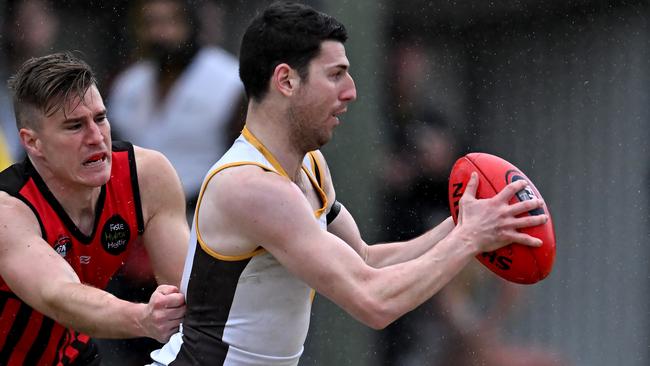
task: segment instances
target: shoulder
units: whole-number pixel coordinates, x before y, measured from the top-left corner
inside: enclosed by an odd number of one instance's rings
[[[225,169],[212,176],[207,183],[201,202],[199,213],[199,221],[210,222],[212,226],[218,225],[225,231],[237,236],[242,242],[271,244],[286,241],[289,234],[295,232],[294,227],[304,225],[305,220],[315,220],[311,207],[298,187],[288,179],[274,172],[267,171],[256,165],[243,165]]]
[[[143,216],[145,224],[145,231],[149,227],[152,218],[160,214],[175,216],[179,213],[185,214],[185,198],[180,180],[175,170],[167,158],[161,153],[157,151],[136,146],[134,146],[134,151],[136,164],[138,184],[141,200]]]
[[[26,203],[4,191],[0,191],[0,222],[5,224],[0,226],[3,229],[21,224],[33,226],[35,228],[40,228],[38,221],[33,211],[28,207]]]
[[[174,193],[179,190],[182,192],[180,180],[175,170],[167,158],[161,153],[157,151],[133,145],[139,189],[143,198],[143,203],[147,204],[147,197],[151,197],[155,200],[157,196],[159,199],[168,198],[163,195]]]
[[[255,205],[256,202],[263,202],[286,198],[292,198],[296,196],[303,197],[299,188],[288,179],[272,171],[268,171],[257,165],[249,164],[251,165],[245,165],[230,167],[218,172],[208,183],[208,187],[212,191],[219,194],[220,199],[243,202],[247,205]]]
[[[21,189],[29,177],[25,172],[25,165],[22,163],[15,163],[0,172],[0,191],[4,191],[14,195]]]
[[[224,219],[235,225],[251,228],[251,231],[262,232],[268,232],[269,227],[281,227],[292,223],[292,217],[299,215],[308,217],[313,216],[310,206],[299,188],[288,179],[274,172],[267,171],[256,165],[243,165],[222,170],[211,178],[206,187],[203,201],[208,200]]]
[[[155,150],[143,148],[135,145],[133,147],[136,164],[138,171],[138,175],[142,174],[147,176],[156,174],[162,168],[163,172],[169,168],[173,169],[168,159],[160,152]]]

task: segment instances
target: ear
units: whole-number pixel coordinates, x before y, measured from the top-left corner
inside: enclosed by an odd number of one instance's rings
[[[40,140],[38,137],[37,133],[33,130],[29,128],[21,128],[19,131],[19,135],[20,141],[22,145],[28,154],[32,156],[41,156],[42,154],[40,150],[41,144]]]
[[[296,90],[300,82],[300,78],[296,70],[295,70],[286,63],[283,63],[276,66],[273,73],[271,81],[271,86],[280,93],[285,96],[291,96]]]

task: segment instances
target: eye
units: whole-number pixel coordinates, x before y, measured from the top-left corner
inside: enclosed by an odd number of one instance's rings
[[[331,78],[335,80],[337,80],[341,79],[344,74],[344,72],[343,70],[339,70],[331,75]]]
[[[97,117],[96,116],[95,122],[99,124],[100,123],[104,123],[108,121],[107,116],[105,115],[101,115]]]
[[[79,122],[71,122],[73,123],[66,124],[65,129],[73,131],[78,130],[81,128],[82,124]]]

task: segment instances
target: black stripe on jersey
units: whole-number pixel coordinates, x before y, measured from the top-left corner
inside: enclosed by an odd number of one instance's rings
[[[8,296],[0,296],[0,313],[1,315],[3,311],[8,299]],[[1,294],[5,294],[4,290]]]
[[[20,190],[25,184],[28,180],[26,173],[25,175],[27,158],[23,162],[14,164],[4,170],[0,174],[0,191],[4,191],[13,196],[16,196]]]
[[[41,326],[39,330],[36,338],[32,344],[28,352],[24,361],[24,365],[36,365],[40,359],[47,348],[53,327],[55,323],[51,318],[44,316]]]
[[[316,177],[316,181],[318,182],[318,185],[322,187],[323,185],[320,178],[320,173],[318,169],[318,165],[316,163],[316,157],[313,152],[309,152],[309,161],[311,161],[312,171],[314,173],[314,177]]]
[[[43,197],[60,218],[65,226],[76,239],[83,244],[90,244],[95,234],[104,207],[106,196],[106,185],[102,186],[95,210],[95,220],[93,226],[93,231],[89,236],[84,234],[75,224],[47,186],[36,170],[28,160],[26,163],[26,170],[33,180]]]
[[[203,248],[196,242],[197,247],[195,253],[192,269],[186,295],[187,311],[183,324],[183,343],[175,361],[169,366],[200,365],[223,365],[230,346],[222,341],[223,333],[233,302],[240,276],[250,261],[251,257],[240,261],[224,261],[216,259],[202,249]]]
[[[317,161],[315,153],[311,152],[310,155],[314,169],[314,173],[320,187],[324,189],[324,180],[322,175],[321,174]]]
[[[70,332],[67,328],[63,333],[56,347],[55,354],[55,360],[54,364],[56,365],[57,364],[56,359],[58,359],[61,354],[63,354],[63,353],[62,349],[68,344],[70,336]],[[64,362],[64,359],[60,361]],[[65,358],[64,356],[61,358]]]
[[[43,224],[41,216],[33,205],[27,198],[20,194],[18,194],[17,198],[18,198],[31,209],[39,224],[40,229],[43,240],[47,242],[48,241],[47,232],[46,232],[44,224]]]
[[[19,199],[27,205],[31,209],[38,221],[41,231],[43,234],[44,240],[46,240],[44,226],[34,206],[24,197],[20,194],[20,190],[25,186],[29,179],[28,170],[29,172],[28,163],[28,158],[25,158],[24,162],[15,164],[4,170],[0,174],[0,191],[4,191],[13,196]]]
[[[0,365],[7,365],[10,357],[13,351],[20,340],[27,326],[33,311],[32,308],[24,303],[21,303],[13,323],[6,337],[5,343],[0,353]]]
[[[137,169],[135,157],[134,148],[132,144],[124,141],[113,141],[113,151],[128,151],[128,158],[130,170],[132,188],[134,200],[137,222],[138,234],[142,234],[144,231],[144,222],[138,181],[137,174]]]
[[[20,191],[29,180],[28,170],[28,158],[24,158],[26,159],[21,163],[14,164],[0,173],[0,191],[4,191],[13,196],[19,199],[23,202],[28,205],[38,220],[41,231],[43,234],[45,233],[44,226],[37,212],[31,203],[20,194]]]

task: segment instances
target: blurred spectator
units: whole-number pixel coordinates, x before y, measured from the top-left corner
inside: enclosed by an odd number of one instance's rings
[[[136,144],[161,151],[171,162],[179,173],[188,202],[188,215],[193,214],[193,206],[204,175],[212,164],[225,150],[236,137],[244,123],[243,110],[243,88],[238,76],[238,64],[234,56],[214,45],[201,46],[197,40],[200,35],[211,42],[218,40],[218,31],[212,28],[202,32],[198,15],[205,8],[207,14],[220,15],[216,2],[190,2],[179,0],[145,0],[134,3],[134,24],[138,46],[144,57],[117,76],[108,99],[111,123],[115,134]]]
[[[389,66],[394,72],[387,88],[390,92],[387,96],[387,114],[391,122],[387,127],[391,137],[390,146],[390,153],[386,158],[384,174],[386,203],[385,214],[385,223],[390,229],[390,236],[384,240],[404,240],[412,237],[449,215],[447,200],[448,175],[455,160],[460,152],[461,140],[454,133],[444,113],[432,107],[427,97],[429,85],[430,65],[427,48],[417,41],[402,41],[395,48],[393,63]]]
[[[430,225],[449,216],[447,197],[448,174],[457,156],[458,139],[454,136],[440,113],[430,112],[421,119],[409,114],[414,120],[402,123],[395,133],[395,150],[387,159],[384,175],[386,183],[384,217],[384,225],[389,228],[389,236],[382,239],[386,241],[406,240]],[[441,297],[445,296],[445,288],[440,293],[411,312],[406,314],[381,332],[380,347],[384,352],[384,365],[420,366],[427,365],[450,365],[461,366],[456,362],[442,361],[446,355],[446,351],[457,345],[458,338],[453,335],[458,332],[447,319],[439,303]]]
[[[5,17],[2,27],[2,48],[3,54],[0,60],[0,78],[3,82],[0,86],[0,135],[4,138],[5,150],[6,157],[14,161],[22,159],[24,152],[18,139],[12,102],[6,83],[10,75],[27,59],[31,57],[41,56],[54,51],[54,45],[59,33],[59,17],[51,2],[47,0],[9,0],[5,2],[4,13]]]
[[[449,365],[460,366],[555,366],[564,365],[559,357],[544,349],[510,344],[502,339],[504,322],[514,309],[520,287],[501,280],[476,264],[469,266],[453,281],[431,299],[396,321],[380,333],[380,348],[384,353],[383,364],[387,366],[445,366]],[[384,224],[390,234],[384,241],[406,240],[450,215],[448,203],[448,176],[454,162],[462,154],[463,146],[467,145],[460,136],[456,135],[445,115],[430,106],[431,102],[427,100],[428,76],[431,72],[427,47],[411,40],[397,45],[394,60],[390,99],[388,114],[393,122],[389,127],[393,137],[391,153],[386,158],[384,177],[386,188],[384,195]],[[485,297],[491,299],[486,305]],[[489,288],[488,296],[483,292]],[[484,311],[481,306],[490,308]]]
[[[384,177],[388,208],[384,209],[386,225],[391,228],[392,237],[385,240],[405,240],[449,216],[447,196],[448,175],[457,156],[457,139],[440,113],[431,111],[424,116],[403,124],[395,135],[394,152],[389,155],[385,166]]]
[[[203,176],[236,137],[244,123],[243,108],[243,90],[238,74],[238,62],[234,57],[214,44],[219,38],[219,30],[213,27],[220,22],[216,18],[209,29],[202,29],[199,25],[207,21],[198,15],[220,17],[221,11],[215,2],[191,2],[179,0],[143,0],[132,3],[131,16],[136,38],[136,51],[142,58],[116,76],[108,101],[109,118],[116,138],[128,140],[138,145],[160,151],[172,162],[182,181],[188,205],[188,219],[193,215],[193,209]],[[129,258],[123,270],[109,285],[108,290],[123,298],[144,301],[155,284],[146,252],[140,251]],[[148,352],[161,346],[148,338],[126,341],[101,341],[100,346],[107,365],[141,365],[150,361]],[[199,40],[200,36],[213,44],[201,46]]]

